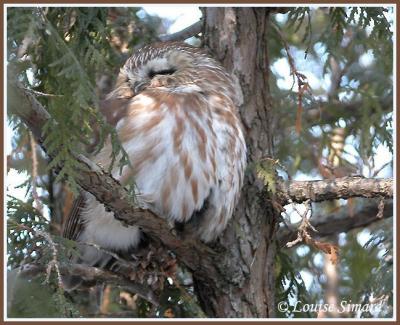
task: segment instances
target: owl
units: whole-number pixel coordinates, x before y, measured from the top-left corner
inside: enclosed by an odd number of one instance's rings
[[[124,185],[135,184],[137,201],[142,208],[150,210],[160,217],[181,225],[190,223],[199,239],[205,242],[213,241],[225,228],[232,215],[240,193],[246,161],[246,145],[237,107],[237,92],[230,74],[203,50],[184,43],[172,42],[145,46],[134,53],[121,69],[115,87],[102,103],[101,110],[110,124],[114,125],[120,141],[130,160],[130,165],[123,166],[122,172],[117,165],[112,169],[112,176]],[[77,201],[64,227],[64,236],[81,242],[94,243],[108,250],[120,252],[128,251],[138,245],[142,235],[136,226],[125,227],[89,193],[83,193]],[[83,243],[79,262],[103,267],[108,261],[107,254]],[[112,147],[109,139],[101,151],[91,158],[106,169],[110,165]]]

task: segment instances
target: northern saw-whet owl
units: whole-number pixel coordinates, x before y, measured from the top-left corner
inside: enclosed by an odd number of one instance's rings
[[[159,43],[141,48],[121,68],[115,87],[103,103],[103,111],[108,121],[114,125],[122,145],[129,156],[131,166],[124,166],[121,175],[117,163],[111,174],[124,185],[135,182],[137,199],[141,207],[150,210],[159,216],[181,224],[190,223],[194,225],[199,238],[207,243],[214,240],[225,228],[231,217],[241,189],[246,161],[246,146],[237,107],[237,92],[231,77],[225,69],[202,50],[183,43]],[[89,193],[83,193],[64,226],[64,236],[81,242],[94,243],[106,249],[120,252],[126,251],[138,245],[141,235],[137,227],[125,227]],[[109,259],[106,254],[90,246],[82,245],[80,263],[99,266],[104,266]],[[111,160],[111,142],[108,141],[100,152],[92,159],[107,169]]]

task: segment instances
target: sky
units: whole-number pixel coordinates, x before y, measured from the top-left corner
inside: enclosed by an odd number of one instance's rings
[[[157,15],[162,18],[164,18],[175,21],[172,23],[168,30],[168,34],[174,33],[183,29],[191,25],[197,21],[201,18],[201,12],[198,6],[188,5],[170,6],[172,5],[143,5],[142,7],[148,14],[153,15]]]

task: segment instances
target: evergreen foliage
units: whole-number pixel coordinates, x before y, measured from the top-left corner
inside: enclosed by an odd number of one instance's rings
[[[19,66],[21,74],[17,76],[30,89],[45,95],[37,97],[50,113],[52,118],[44,128],[46,152],[53,158],[48,169],[62,166],[55,181],[64,179],[74,193],[78,192],[76,181],[80,167],[73,154],[83,153],[93,138],[93,121],[100,126],[100,142],[97,149],[102,147],[107,136],[111,135],[113,147],[113,157],[120,155],[119,162],[123,165],[129,163],[126,154],[119,143],[114,130],[106,125],[97,109],[99,92],[96,86],[97,78],[103,75],[115,75],[116,68],[122,64],[126,56],[119,52],[120,43],[126,42],[125,46],[131,50],[134,45],[133,41],[118,38],[122,28],[130,29],[139,28],[151,39],[154,26],[146,30],[146,25],[138,20],[128,20],[134,17],[139,8],[129,8],[125,10],[108,8],[52,7],[48,8],[10,8],[7,15],[8,33],[8,63]],[[114,17],[117,14],[125,14],[123,19],[116,24]]]
[[[344,154],[342,160],[349,159],[357,165],[370,165],[369,159],[373,157],[379,144],[384,144],[393,153],[392,105],[393,101],[392,80],[393,58],[393,39],[392,28],[384,13],[393,9],[360,7],[350,8],[343,8],[320,9],[296,8],[276,22],[283,36],[275,34],[275,29],[271,29],[271,36],[276,42],[271,42],[270,57],[272,65],[283,56],[288,57],[282,46],[283,40],[286,44],[299,72],[312,73],[323,82],[312,86],[311,93],[304,93],[303,98],[304,113],[302,118],[303,126],[300,136],[290,127],[295,124],[298,101],[297,87],[286,90],[277,87],[277,82],[283,77],[276,73],[271,74],[271,81],[274,103],[279,113],[277,130],[285,130],[284,134],[278,132],[276,139],[277,156],[291,174],[300,170],[305,173],[315,173],[315,160],[311,155],[310,145],[317,153],[329,149],[330,136],[334,127],[345,127],[348,144],[354,144],[357,152],[354,158]],[[373,57],[372,61],[365,67],[363,61],[368,56]],[[332,74],[339,74],[338,84],[332,79]],[[307,119],[307,113],[312,109],[316,114]]]

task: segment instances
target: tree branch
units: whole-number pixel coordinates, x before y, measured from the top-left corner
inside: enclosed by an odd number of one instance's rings
[[[277,185],[277,195],[278,199],[282,205],[286,205],[291,201],[301,203],[309,199],[314,202],[318,202],[337,199],[347,199],[353,197],[359,197],[370,198],[374,197],[393,198],[393,179],[381,179],[365,178],[357,176],[350,177],[312,181],[303,181],[279,182]]]
[[[202,20],[197,21],[197,22],[182,30],[172,34],[162,35],[159,37],[161,41],[165,42],[170,41],[182,41],[194,36],[198,35],[201,32],[203,24]]]
[[[60,272],[62,276],[78,276],[88,282],[99,282],[116,286],[135,293],[156,306],[159,306],[159,300],[155,293],[147,286],[133,282],[117,274],[98,268],[80,264],[64,264],[60,266]],[[19,271],[19,275],[29,278],[36,276],[36,275],[45,273],[47,266],[38,264],[26,264],[20,267]]]
[[[384,206],[382,217],[379,214],[379,203],[377,202],[365,205],[358,209],[353,216],[349,216],[348,206],[343,207],[340,211],[332,213],[327,216],[323,215],[313,216],[310,221],[311,225],[318,231],[313,233],[319,237],[323,237],[341,233],[342,232],[347,232],[353,229],[365,227],[373,223],[393,216],[393,202],[391,201],[386,202]],[[285,246],[287,242],[294,240],[296,238],[298,225],[293,225],[293,229],[284,228],[278,231],[277,236],[278,241],[281,247]],[[308,230],[312,233],[312,227]]]

